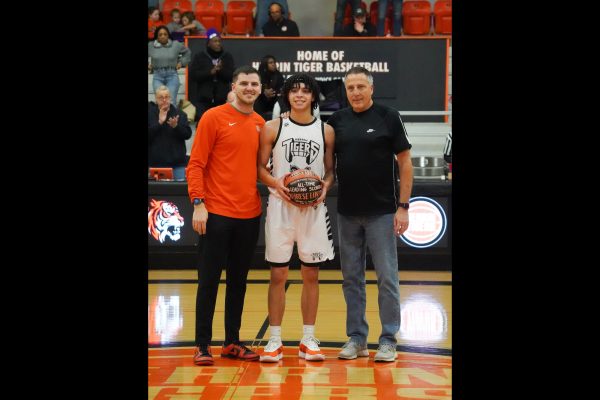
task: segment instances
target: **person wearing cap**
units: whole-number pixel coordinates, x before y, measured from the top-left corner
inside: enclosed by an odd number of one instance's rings
[[[348,24],[344,26],[341,36],[376,36],[377,31],[375,26],[368,21],[367,22],[366,13],[363,8],[359,7],[354,11],[353,16],[353,23]]]
[[[189,78],[188,91],[189,99],[196,108],[197,111],[195,120],[198,121],[204,112],[213,107],[226,103],[227,95],[230,90],[230,86],[234,69],[234,60],[232,55],[224,50],[219,32],[213,28],[207,29],[207,39],[206,50],[200,52],[195,55],[189,68]]]
[[[296,23],[288,19],[283,16],[284,11],[282,5],[276,2],[272,2],[269,7],[269,18],[262,28],[262,32],[265,37],[296,37],[300,36],[299,29]]]

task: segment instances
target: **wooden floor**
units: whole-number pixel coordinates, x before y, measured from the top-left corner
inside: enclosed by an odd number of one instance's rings
[[[298,270],[290,270],[286,295],[286,308],[282,326],[282,338],[285,346],[284,359],[276,364],[237,361],[219,358],[220,346],[224,338],[224,306],[225,284],[220,284],[213,328],[213,353],[216,357],[214,367],[198,367],[192,363],[194,340],[195,306],[197,272],[192,270],[151,270],[149,274],[148,302],[149,310],[149,399],[369,399],[451,399],[452,385],[452,280],[450,272],[399,271],[402,322],[399,334],[398,359],[391,363],[373,363],[373,356],[376,350],[381,327],[378,314],[376,278],[374,271],[367,271],[367,319],[370,329],[368,339],[370,357],[353,360],[338,360],[337,353],[346,340],[345,329],[346,308],[341,285],[341,271],[322,270],[319,275],[320,297],[315,333],[327,357],[324,362],[312,362],[299,359],[297,346],[302,334],[302,321],[300,308],[301,278]],[[255,351],[262,350],[268,339],[267,293],[269,270],[252,270],[249,275],[240,339]]]

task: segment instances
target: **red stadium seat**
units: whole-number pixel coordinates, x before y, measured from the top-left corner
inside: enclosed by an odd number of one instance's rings
[[[451,35],[452,33],[452,0],[437,0],[434,5],[434,30],[436,34]]]
[[[404,1],[402,9],[403,29],[404,33],[410,35],[426,35],[430,33],[431,27],[431,15],[432,15],[430,2],[426,0],[412,0],[410,1]]]
[[[192,11],[193,9],[192,2],[189,0],[165,0],[163,4],[161,12],[162,12],[163,18],[164,23],[167,24],[172,21],[170,13],[172,9],[176,8],[180,10],[181,14],[187,11]]]
[[[225,29],[228,34],[248,34],[254,31],[253,9],[255,8],[255,2],[251,0],[231,0],[227,2],[226,17],[226,27]]]
[[[213,28],[217,29],[218,32],[222,32],[224,15],[224,3],[220,0],[196,0],[194,13],[196,18],[206,29]]]

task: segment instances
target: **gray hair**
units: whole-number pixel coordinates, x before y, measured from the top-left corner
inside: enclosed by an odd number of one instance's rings
[[[369,84],[373,85],[374,80],[373,76],[370,71],[363,67],[359,66],[355,66],[348,70],[345,75],[344,80],[346,79],[348,75],[353,74],[362,74],[366,75]]]
[[[171,97],[171,95],[170,91],[168,87],[164,85],[160,85],[156,91],[155,90],[155,95],[159,92],[166,91]]]

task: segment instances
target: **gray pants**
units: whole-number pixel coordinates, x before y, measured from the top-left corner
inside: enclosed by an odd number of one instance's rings
[[[377,277],[379,313],[382,329],[379,339],[379,344],[396,344],[395,335],[398,331],[400,326],[400,303],[396,239],[393,228],[394,214],[361,217],[345,216],[338,214],[338,233],[340,245],[341,265],[343,277],[343,291],[347,307],[346,334],[353,341],[361,345],[366,345],[369,327],[365,316],[366,308],[366,285],[365,281],[366,259],[366,250],[369,249]]]

